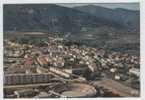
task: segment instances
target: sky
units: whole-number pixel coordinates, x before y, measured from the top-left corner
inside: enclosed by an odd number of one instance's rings
[[[131,10],[139,10],[140,9],[139,4],[140,3],[98,3],[94,4],[56,4],[58,5],[68,7],[82,6],[89,5],[93,5],[105,7],[113,9],[116,8],[123,8]]]

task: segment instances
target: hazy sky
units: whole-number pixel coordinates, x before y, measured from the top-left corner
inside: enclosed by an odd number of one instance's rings
[[[98,3],[94,4],[56,4],[59,5],[67,7],[71,7],[80,6],[89,5],[93,5],[105,7],[110,8],[124,8],[134,10],[139,10],[140,8],[139,7],[139,3]]]

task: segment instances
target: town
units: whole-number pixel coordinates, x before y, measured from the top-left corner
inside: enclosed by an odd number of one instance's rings
[[[71,42],[61,37],[53,35],[41,37],[39,35],[37,38],[35,32],[31,34],[32,38],[26,40],[20,39],[16,39],[17,37],[13,38],[15,39],[4,38],[4,97],[7,98],[57,98],[61,97],[65,98],[78,97],[138,97],[140,94],[140,57],[137,55],[133,55],[126,53],[105,50],[102,48],[92,47]]]

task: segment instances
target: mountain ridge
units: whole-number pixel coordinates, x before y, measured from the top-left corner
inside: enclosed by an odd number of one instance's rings
[[[35,4],[37,5],[30,4],[28,5],[4,5],[4,30],[18,30],[23,31],[29,29],[28,32],[29,31],[37,28],[44,29],[47,31],[52,31],[48,29],[49,27],[53,30],[52,32],[58,29],[59,32],[70,32],[75,29],[75,30],[79,32],[82,27],[93,27],[104,26],[113,27],[117,29],[119,28],[123,28],[120,30],[123,30],[124,26],[119,23],[105,19],[106,18],[96,18],[96,16],[93,16],[85,12],[80,11],[75,9],[59,6],[54,4],[45,5]],[[59,22],[57,24],[57,20],[61,22]],[[57,25],[52,25],[53,23]],[[50,21],[53,20],[54,22]],[[64,30],[69,29],[66,31]],[[11,15],[8,14],[11,13]],[[64,26],[64,27],[61,26],[65,25]],[[54,21],[53,19],[54,17]],[[30,30],[29,28],[31,28]],[[39,24],[41,25],[38,25]],[[59,25],[60,24],[62,25]],[[68,27],[69,26],[71,27]],[[52,29],[53,28],[55,29]],[[62,29],[59,29],[60,28]]]
[[[127,28],[128,28],[128,31],[135,32],[139,32],[140,30],[140,18],[139,16],[140,12],[138,11],[130,10],[122,8],[117,8],[113,9],[107,8],[102,7],[93,5],[94,6],[90,5],[86,5],[88,6],[79,6],[73,8],[76,9],[80,11],[85,12],[92,15],[96,16],[98,18],[104,18],[104,19],[120,23],[121,24]]]

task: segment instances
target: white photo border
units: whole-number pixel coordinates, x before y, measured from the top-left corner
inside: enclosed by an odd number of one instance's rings
[[[88,99],[97,100],[145,100],[145,74],[144,76],[145,70],[145,43],[144,45],[145,41],[145,4],[144,0],[1,0],[0,3],[0,49],[1,47],[0,52],[1,52],[0,55],[0,72],[0,100],[2,100],[4,99],[3,96],[3,5],[6,4],[29,4],[50,3],[140,3],[140,55],[141,59],[140,61],[140,65],[141,77],[140,75],[141,81],[141,90],[140,97],[135,98],[133,97],[117,98],[86,98],[81,98],[79,99],[90,100]],[[58,99],[63,100],[67,100],[68,98],[60,98]],[[54,98],[48,98],[51,100],[57,100]],[[70,99],[70,100],[72,99],[74,100],[79,98],[69,98]],[[36,100],[32,98],[33,99],[26,99],[29,100]],[[5,99],[7,100],[12,100],[10,99]],[[20,99],[23,100],[27,100],[25,99]]]

